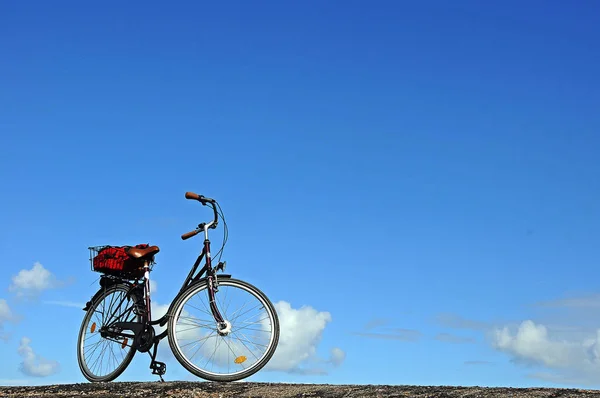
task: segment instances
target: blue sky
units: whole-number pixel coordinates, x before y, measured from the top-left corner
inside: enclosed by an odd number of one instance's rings
[[[100,5],[70,1],[4,2],[0,7],[0,130],[4,141],[0,149],[1,190],[0,345],[2,385],[84,382],[75,355],[77,335],[84,312],[71,304],[86,302],[97,289],[97,275],[89,270],[88,245],[152,243],[161,247],[152,277],[156,282],[155,305],[165,305],[174,297],[199,249],[201,240],[181,241],[180,235],[210,217],[210,211],[184,199],[186,190],[217,198],[224,210],[231,234],[224,255],[231,273],[260,287],[277,304],[287,336],[271,367],[248,380],[335,383],[600,387],[598,252],[600,146],[599,5],[591,1],[418,2],[312,1],[277,1],[208,3],[104,2]],[[149,372],[147,355],[138,355],[119,380],[156,380]],[[189,379],[190,375],[169,356],[166,339],[160,355],[168,362],[166,380]],[[213,245],[218,248],[222,230],[215,231]]]

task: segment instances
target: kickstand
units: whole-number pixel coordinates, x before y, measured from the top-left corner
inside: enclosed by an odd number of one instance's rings
[[[152,374],[158,375],[160,379],[161,382],[165,382],[162,376],[166,373],[166,364],[155,360],[157,353],[157,352],[159,341],[155,341],[152,351],[152,353],[148,352],[151,358],[150,369],[152,369]]]

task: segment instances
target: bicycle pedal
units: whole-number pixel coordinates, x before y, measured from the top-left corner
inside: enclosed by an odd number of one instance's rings
[[[166,372],[166,364],[162,362],[156,361],[155,361],[150,364],[150,368],[152,369],[152,374],[153,374],[161,376],[165,374]]]

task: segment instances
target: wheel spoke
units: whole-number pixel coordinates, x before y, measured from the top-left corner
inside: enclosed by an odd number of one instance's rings
[[[211,333],[210,335],[199,340],[196,340],[189,343],[187,343],[181,346],[182,347],[188,346],[188,345],[192,344],[196,344],[201,341],[204,341],[211,337],[213,334]]]
[[[263,329],[259,329],[251,328],[250,326],[246,326],[244,327],[240,327],[235,329],[235,331],[244,330],[252,330],[254,331],[267,332]]]
[[[180,316],[179,320],[180,319],[184,319],[191,323],[187,324],[188,325],[202,325],[200,322],[206,322],[207,325],[212,323],[213,327],[215,323],[214,319],[209,321],[197,318],[187,317]],[[196,322],[196,318],[199,322]]]
[[[240,341],[243,341],[251,344],[257,347],[259,346],[264,347],[268,347],[268,345],[265,345],[257,343],[251,341],[246,339],[242,339],[238,337],[239,342]],[[242,335],[245,337],[243,334]]]
[[[231,319],[231,322],[233,322],[239,318],[241,316],[249,312],[250,311],[251,311],[255,308],[263,304],[259,303],[256,307],[250,309],[245,311],[245,312],[242,313],[237,315],[236,317]]]
[[[177,332],[177,333],[182,332],[188,332],[186,331],[194,330],[198,328],[198,325],[195,325],[191,327],[186,329],[179,329]],[[201,324],[200,326],[202,326]]]
[[[256,356],[253,351],[248,348],[248,347],[244,342],[244,340],[243,340],[238,337],[238,339],[246,349],[251,352],[257,360],[260,358],[256,357]],[[232,333],[237,335],[237,333],[234,332]]]
[[[204,341],[198,348],[194,353],[191,358],[193,358],[198,352],[206,342],[207,340],[208,342],[208,338],[212,337],[214,332],[210,332],[212,333],[207,337],[203,339]]]
[[[226,313],[227,315],[229,308],[230,303],[231,305],[231,299],[229,303],[224,308],[224,316],[227,317]],[[227,302],[227,297],[229,290],[230,289],[226,289],[225,292],[225,296],[223,301],[226,302]]]
[[[207,307],[206,303],[203,301],[201,301],[201,302],[205,309],[204,311],[199,309],[197,310],[204,312],[209,315],[212,316],[213,316],[211,311],[210,310],[209,306]],[[199,296],[198,294],[198,299],[201,300],[200,294]],[[190,305],[191,307],[191,304]]]
[[[208,364],[213,357],[217,351],[220,341],[221,340],[217,337],[215,340],[215,348],[213,352],[209,358],[208,358],[206,363],[208,366]]]

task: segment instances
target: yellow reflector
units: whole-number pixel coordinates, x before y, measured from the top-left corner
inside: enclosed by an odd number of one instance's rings
[[[91,327],[91,333],[94,333],[96,328],[96,323],[94,322]]]
[[[236,358],[235,358],[234,362],[237,364],[240,364],[244,362],[247,358],[244,356],[240,356]]]
[[[127,346],[128,340],[128,339],[126,336],[122,344],[122,349],[123,349]]]

